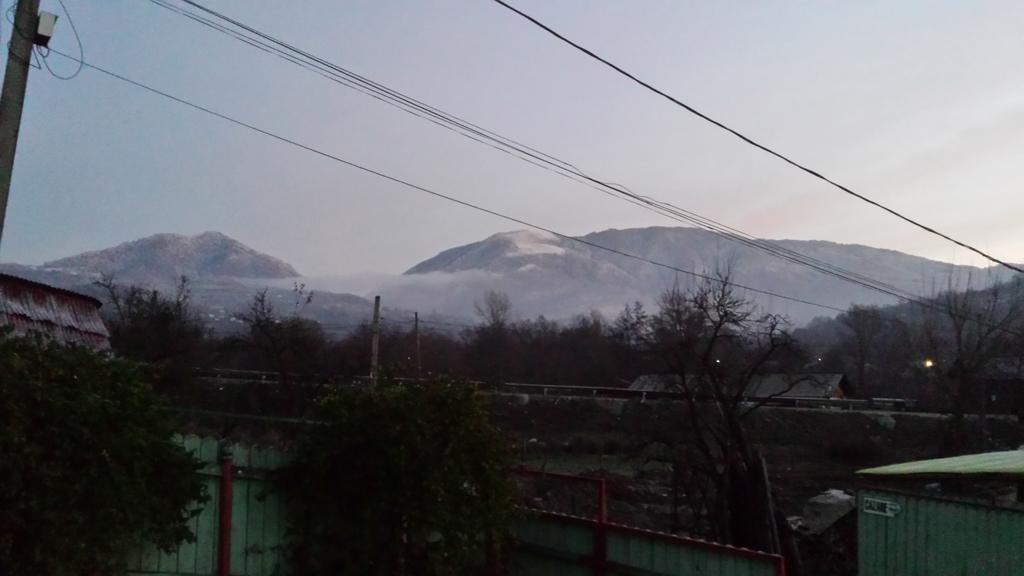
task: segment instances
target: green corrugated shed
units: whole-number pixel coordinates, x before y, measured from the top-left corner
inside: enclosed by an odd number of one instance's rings
[[[873,476],[908,476],[913,475],[938,477],[945,476],[1000,476],[1024,479],[1024,450],[1013,450],[916,461],[860,470],[857,474]]]
[[[858,495],[858,542],[859,576],[961,576],[965,575],[1006,576],[1024,574],[1024,507],[1017,505],[998,506],[993,503],[956,499],[928,494],[910,494],[881,489],[861,491]],[[1024,477],[1024,450],[1014,450],[917,461],[861,470],[858,474],[879,479],[896,478],[915,478],[1002,479],[1019,483]]]
[[[998,507],[980,503],[878,490],[863,490],[858,495],[858,576],[1016,576],[1024,573],[1024,511],[1017,507]]]

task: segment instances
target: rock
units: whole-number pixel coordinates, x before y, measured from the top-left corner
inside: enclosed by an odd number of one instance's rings
[[[890,430],[894,430],[896,426],[896,421],[891,415],[887,414],[883,414],[881,415],[873,416],[872,419],[885,429]]]
[[[830,489],[808,500],[803,509],[803,516],[790,518],[790,524],[795,526],[798,531],[805,534],[814,535],[822,533],[847,514],[856,509],[856,500],[853,495],[843,490],[835,489]]]

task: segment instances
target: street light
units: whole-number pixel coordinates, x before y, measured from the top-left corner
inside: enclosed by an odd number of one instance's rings
[[[932,368],[935,364],[935,362],[931,359],[925,359],[922,365],[926,368]]]

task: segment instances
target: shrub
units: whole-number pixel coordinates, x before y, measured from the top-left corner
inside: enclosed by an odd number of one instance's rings
[[[503,535],[511,509],[511,490],[504,441],[489,424],[486,412],[471,387],[445,381],[417,385],[383,385],[376,390],[354,389],[340,391],[320,402],[313,419],[324,424],[310,426],[296,446],[292,463],[283,473],[282,488],[290,507],[290,565],[295,573],[304,575],[351,574],[479,574],[490,539]]]
[[[187,504],[202,498],[202,487],[194,473],[199,464],[172,440],[173,430],[159,408],[156,396],[141,378],[137,365],[80,347],[58,345],[35,338],[0,338],[0,547],[0,571],[16,576],[42,574],[61,576],[95,570],[109,575],[122,570],[127,553],[146,540],[168,550],[189,537]]]

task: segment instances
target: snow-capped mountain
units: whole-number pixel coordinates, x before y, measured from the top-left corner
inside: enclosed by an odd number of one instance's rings
[[[692,276],[621,254],[626,254],[707,275],[728,267],[737,283],[842,309],[852,304],[895,304],[894,298],[703,230],[676,226],[620,230],[612,229],[581,236],[585,243],[541,232],[519,231],[497,234],[478,242],[446,250],[410,268],[405,275],[430,278],[426,289],[438,310],[448,313],[466,309],[465,300],[474,290],[501,289],[508,293],[521,315],[541,314],[560,319],[594,309],[610,316],[631,301],[653,303],[660,293],[677,282],[684,286],[694,281]],[[935,261],[890,250],[820,241],[776,240],[772,244],[891,285],[914,294],[928,295],[945,288],[951,275],[962,280],[970,272],[977,287],[1007,276],[1001,272]],[[818,315],[832,315],[829,310],[748,291],[747,295],[766,310],[787,314],[794,322],[803,323]],[[608,247],[617,253],[592,246]],[[418,299],[426,297],[421,289]]]
[[[136,285],[173,293],[183,276],[188,277],[193,303],[214,330],[229,331],[239,326],[234,316],[245,309],[259,291],[266,289],[271,299],[284,314],[294,308],[295,297],[291,289],[292,283],[301,280],[297,271],[282,260],[257,251],[221,233],[207,232],[198,235],[158,234],[97,251],[88,252],[34,266],[11,264],[0,265],[0,272],[6,273],[94,295],[103,300],[106,294],[94,284],[104,275],[110,275],[118,285]],[[371,317],[372,303],[354,294],[318,292],[304,314],[319,320],[329,332],[344,332]]]
[[[259,252],[219,232],[207,232],[193,236],[174,234],[157,234],[102,250],[88,252],[44,263],[42,268],[86,274],[109,274],[118,279],[158,286],[176,283],[183,275],[195,279],[210,277],[255,278],[292,278],[300,276],[293,267],[281,260]]]
[[[594,232],[576,240],[536,231],[513,231],[493,235],[477,242],[445,250],[398,275],[376,275],[371,278],[303,278],[288,264],[214,231],[194,236],[160,234],[97,251],[52,261],[40,266],[0,265],[0,271],[100,295],[93,283],[103,274],[112,274],[118,283],[143,285],[171,291],[183,274],[190,279],[194,302],[217,328],[231,328],[232,316],[246,307],[256,292],[266,288],[285,311],[293,304],[292,283],[302,281],[318,293],[303,313],[322,322],[329,331],[342,332],[370,319],[373,295],[381,295],[390,319],[401,323],[418,311],[422,319],[475,321],[474,305],[488,289],[504,290],[511,298],[514,315],[522,319],[542,315],[558,320],[597,311],[612,319],[626,304],[638,301],[654,307],[659,294],[677,282],[684,288],[696,281],[690,274],[652,265],[648,260],[711,276],[718,269],[729,268],[736,283],[841,309],[853,304],[891,304],[896,299],[697,228],[654,227]],[[951,265],[890,250],[820,241],[776,240],[773,244],[917,294],[928,295],[946,288],[951,277],[962,281],[970,273],[975,288],[1009,277],[1000,270]],[[799,325],[819,315],[834,315],[834,311],[754,292],[745,293],[764,310],[784,314]]]

